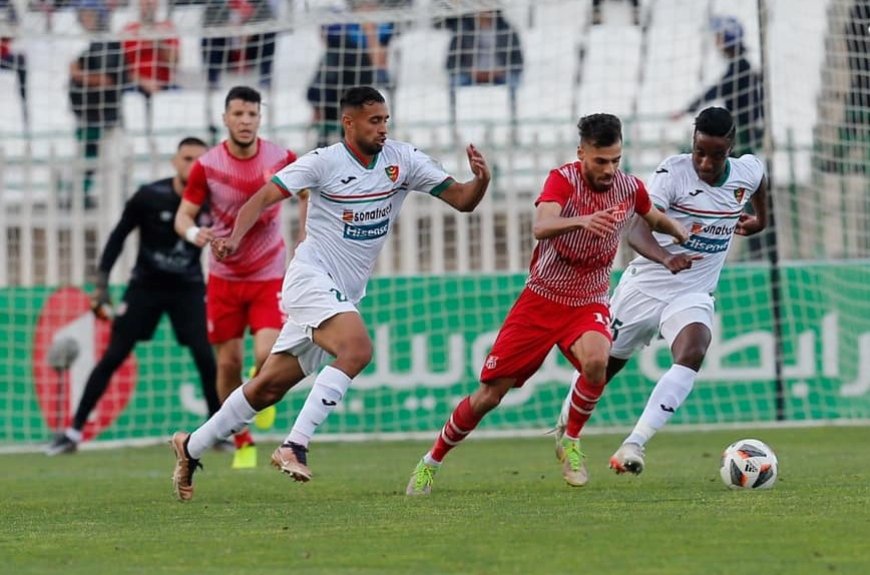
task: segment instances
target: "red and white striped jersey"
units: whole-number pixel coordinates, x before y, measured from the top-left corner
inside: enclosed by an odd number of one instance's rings
[[[232,230],[236,216],[243,204],[265,184],[282,168],[296,159],[296,154],[267,140],[257,139],[257,153],[251,158],[241,159],[232,155],[225,142],[211,149],[194,163],[182,198],[200,206],[208,205],[214,221],[212,229],[216,237],[228,236]],[[282,278],[286,264],[286,249],[280,227],[280,204],[275,204],[263,212],[258,220],[240,243],[238,250],[232,256],[219,261],[209,251],[209,273],[228,280],[258,281]]]
[[[561,217],[573,217],[586,215],[618,205],[616,230],[608,236],[602,237],[583,229],[574,230],[555,237],[539,241],[533,253],[527,287],[541,296],[564,305],[581,306],[593,303],[607,304],[610,275],[622,232],[635,213],[645,215],[651,208],[651,203],[643,182],[637,178],[617,170],[610,189],[601,193],[589,187],[583,175],[581,162],[573,162],[551,171],[536,202],[555,202],[562,206]]]

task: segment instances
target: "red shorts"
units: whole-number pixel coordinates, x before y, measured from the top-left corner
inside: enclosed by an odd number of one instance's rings
[[[246,327],[250,327],[251,333],[255,333],[261,329],[270,328],[280,330],[285,319],[280,307],[283,279],[252,281],[244,281],[230,280],[210,275],[207,284],[206,306],[209,343],[216,344],[243,337]]]
[[[516,380],[515,387],[519,387],[540,368],[553,346],[557,345],[565,357],[579,370],[581,366],[569,348],[586,332],[593,331],[601,333],[611,340],[609,309],[607,305],[595,303],[579,307],[573,307],[557,303],[543,297],[525,288],[509,312],[498,334],[481,372],[480,381],[486,382],[507,378]]]

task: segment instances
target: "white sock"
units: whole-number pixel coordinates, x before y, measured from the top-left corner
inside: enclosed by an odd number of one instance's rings
[[[83,436],[83,432],[72,427],[68,427],[64,433],[66,437],[72,441],[77,444],[81,442]]]
[[[685,366],[674,364],[659,380],[652,391],[644,410],[630,435],[626,439],[623,443],[634,443],[644,446],[654,434],[666,424],[691,392],[697,372]]]
[[[345,373],[331,366],[325,366],[317,377],[301,411],[298,415],[291,431],[286,438],[284,443],[291,442],[307,447],[317,427],[321,425],[342,399],[352,381]]]
[[[423,462],[427,465],[434,466],[440,466],[442,462],[435,461],[432,457],[431,452],[427,452],[424,456],[423,458]]]
[[[216,413],[205,423],[191,434],[188,443],[188,454],[195,459],[199,459],[204,452],[218,441],[242,430],[253,419],[257,412],[249,403],[242,392],[244,385],[234,390],[225,401],[220,410]]]

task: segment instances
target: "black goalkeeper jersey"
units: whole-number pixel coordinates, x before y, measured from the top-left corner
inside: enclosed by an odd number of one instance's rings
[[[144,185],[127,201],[121,219],[110,234],[99,263],[99,271],[108,274],[122,251],[125,239],[133,229],[139,228],[139,247],[136,263],[131,274],[130,284],[160,287],[181,282],[204,282],[200,261],[201,249],[179,237],[174,230],[174,218],[182,197],[173,190],[171,177]],[[206,210],[201,210],[196,221],[199,226],[210,226],[211,222]]]

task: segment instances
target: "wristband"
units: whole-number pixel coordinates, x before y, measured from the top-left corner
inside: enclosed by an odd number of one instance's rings
[[[184,235],[186,240],[187,241],[192,244],[196,244],[196,239],[199,233],[200,229],[198,226],[194,225],[187,229]]]

